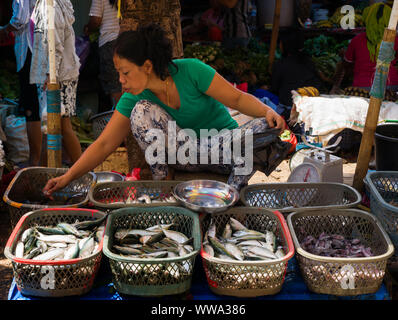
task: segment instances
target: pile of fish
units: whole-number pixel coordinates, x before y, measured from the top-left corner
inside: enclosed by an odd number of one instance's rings
[[[98,251],[99,243],[101,241],[105,227],[101,224],[106,220],[107,216],[95,220],[77,221],[71,224],[67,223],[59,223],[55,226],[34,226],[27,229],[23,232],[16,246],[14,255],[19,258],[38,260],[66,260],[86,257]]]
[[[125,201],[119,201],[113,202],[111,203],[118,204],[141,204],[162,203],[176,203],[177,201],[173,195],[165,194],[158,194],[152,195],[144,194],[138,197],[137,198],[134,194],[130,194]]]
[[[132,229],[118,228],[114,234],[114,240],[112,248],[113,252],[123,256],[135,259],[145,259],[177,258],[186,256],[195,250],[191,244],[193,239],[178,231],[170,230],[176,223],[164,224],[154,225],[145,229]],[[143,262],[137,263],[133,262],[129,263],[118,263],[111,260],[112,272],[122,276],[123,282],[133,285],[164,285],[170,283],[178,283],[186,280],[192,275],[193,267],[193,257],[173,262],[166,262],[159,259],[159,263],[147,263]]]
[[[112,247],[114,252],[121,255],[133,258],[151,259],[156,258],[166,258],[181,257],[190,253],[195,250],[190,244],[194,238],[188,238],[185,234],[169,229],[175,224],[171,223],[169,224],[161,224],[152,226],[145,229],[132,229],[118,228],[114,234],[114,242]]]
[[[359,239],[346,239],[343,235],[333,234],[329,235],[323,232],[316,238],[311,235],[306,236],[300,244],[303,249],[309,253],[322,256],[333,257],[355,258],[360,257],[367,257],[374,256],[370,247],[365,247]]]
[[[264,233],[253,230],[247,228],[234,218],[230,217],[229,221],[226,225],[220,238],[216,234],[216,227],[214,223],[210,221],[210,225],[205,235],[203,245],[205,252],[212,256],[220,259],[236,261],[259,260],[263,260],[267,261],[272,260],[279,259],[285,256],[284,250],[281,246],[277,246],[277,240],[275,234],[271,231],[267,231]]]

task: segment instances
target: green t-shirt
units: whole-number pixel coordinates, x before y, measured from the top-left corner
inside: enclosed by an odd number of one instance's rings
[[[133,95],[130,93],[124,93],[117,105],[116,110],[122,114],[129,118],[132,110],[139,100],[148,100],[157,104],[167,111],[173,118],[181,129],[191,129],[195,131],[198,138],[200,134],[200,129],[216,129],[219,131],[223,129],[233,129],[238,127],[238,123],[232,118],[228,110],[224,105],[213,98],[205,94],[211,83],[216,72],[213,68],[209,66],[197,59],[177,59],[173,61],[178,67],[177,72],[171,64],[169,70],[177,88],[180,98],[180,106],[179,111],[169,107],[160,101],[148,88],[138,95]]]

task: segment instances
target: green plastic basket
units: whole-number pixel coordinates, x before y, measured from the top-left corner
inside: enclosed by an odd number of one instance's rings
[[[377,216],[383,227],[390,237],[395,247],[398,247],[398,171],[376,171],[374,172],[369,172],[365,179],[368,188],[370,192],[370,204],[371,212]]]
[[[143,203],[129,203],[129,200],[134,200],[138,198],[143,194],[159,196],[160,200],[172,195],[175,186],[181,182],[179,181],[165,181],[141,180],[139,181],[108,182],[97,184],[89,191],[88,195],[90,203],[96,208],[108,212],[117,209],[129,207],[167,206],[179,206],[179,202],[167,203],[168,202],[160,203],[153,203],[149,204]]]
[[[147,207],[145,208],[124,208],[113,211],[108,218],[105,233],[103,253],[109,258],[113,281],[113,284],[117,291],[123,294],[143,296],[160,296],[180,294],[190,289],[195,259],[199,252],[201,239],[198,215],[190,210],[180,207]],[[113,253],[110,249],[113,245],[113,236],[117,228],[131,228],[144,229],[157,224],[167,224],[172,222],[176,225],[169,228],[183,233],[188,237],[193,239],[193,243],[194,251],[185,256],[176,258],[148,259],[134,258],[127,257]]]

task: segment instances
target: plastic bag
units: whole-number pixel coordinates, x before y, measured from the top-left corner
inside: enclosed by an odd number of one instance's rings
[[[29,160],[29,146],[26,125],[26,121],[25,117],[16,117],[15,115],[11,115],[6,118],[6,124],[4,130],[7,140],[5,141],[5,145],[7,149],[7,158],[15,164],[24,162]]]
[[[89,55],[90,51],[90,44],[89,37],[85,36],[77,36],[75,40],[75,47],[76,53],[80,60],[80,67],[79,72],[81,72]]]

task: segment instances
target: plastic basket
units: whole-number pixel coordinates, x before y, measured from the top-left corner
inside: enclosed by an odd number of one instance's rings
[[[212,219],[216,226],[216,234],[221,234],[230,217],[237,219],[250,229],[262,232],[268,230],[274,232],[279,242],[283,247],[286,255],[282,258],[270,261],[239,261],[235,262],[228,260],[224,260],[210,256],[201,248],[201,256],[209,287],[215,294],[242,297],[251,297],[276,294],[281,290],[286,272],[288,260],[292,258],[294,254],[294,248],[291,236],[285,220],[279,212],[272,212],[268,210],[259,208],[235,207],[226,211],[212,214],[202,214],[200,218],[202,230],[202,235],[204,235]]]
[[[104,253],[109,259],[111,269],[112,273],[113,283],[117,291],[124,294],[143,296],[159,296],[179,294],[187,291],[190,289],[195,259],[200,249],[200,231],[198,215],[187,209],[180,207],[149,207],[147,208],[124,208],[113,211],[108,218],[104,241]],[[193,237],[193,243],[194,251],[187,255],[176,258],[148,259],[132,258],[123,256],[111,252],[114,232],[119,228],[132,228],[143,229],[158,224],[167,224],[172,222],[176,225],[169,229],[174,230],[184,233],[189,238]]]
[[[271,209],[275,209],[283,213],[295,212],[309,209],[344,208],[353,207],[360,203],[362,198],[359,192],[347,185],[338,183],[325,183],[264,183],[248,185],[241,190],[240,194],[240,198],[245,206],[260,207]]]
[[[376,171],[374,172],[369,172],[365,179],[367,187],[370,192],[370,204],[371,212],[377,216],[386,232],[388,233],[395,247],[398,246],[398,171]],[[395,202],[395,205],[391,204]]]
[[[73,181],[67,186],[53,194],[54,201],[62,203],[66,199],[70,199],[67,205],[50,205],[30,204],[25,202],[29,201],[31,202],[43,199],[42,190],[49,179],[62,175],[69,169],[66,168],[29,167],[18,171],[4,193],[3,199],[7,204],[9,210],[11,223],[12,227],[16,227],[15,226],[23,214],[30,211],[46,208],[60,208],[83,207],[88,201],[88,190],[95,184],[96,178],[93,173],[88,173],[80,178]],[[72,194],[82,193],[81,197],[69,198]]]
[[[98,138],[109,121],[113,114],[113,109],[112,111],[108,111],[94,115],[90,119],[92,122],[92,128],[93,132],[94,140]]]
[[[157,196],[158,194],[160,200],[164,199],[172,195],[175,186],[181,182],[179,181],[147,181],[142,180],[138,181],[107,182],[95,185],[89,192],[89,200],[95,207],[108,212],[117,209],[127,207],[137,207],[160,206],[179,206],[178,202],[172,203],[163,202],[159,203],[155,202],[149,204],[143,203],[131,203],[132,201],[137,199],[144,194]]]
[[[27,229],[36,225],[53,225],[61,222],[72,223],[76,221],[93,220],[103,217],[105,213],[95,210],[71,208],[59,209],[50,209],[48,208],[34,211],[26,214],[20,219],[7,242],[4,252],[5,256],[11,260],[13,269],[14,277],[19,291],[24,295],[46,297],[61,297],[84,294],[91,290],[95,277],[100,266],[102,254],[103,240],[100,242],[98,251],[87,257],[68,260],[44,261],[18,258],[14,256],[15,248],[23,232]],[[50,282],[53,278],[54,282]]]
[[[328,211],[322,210],[315,210],[293,213],[288,216],[288,224],[296,250],[296,255],[304,281],[309,289],[315,293],[330,294],[340,296],[348,296],[375,293],[381,286],[385,272],[388,258],[393,254],[394,248],[388,236],[377,219],[367,212],[356,209],[333,209]],[[375,256],[359,258],[341,258],[321,256],[309,253],[302,248],[300,243],[306,236],[311,235],[316,238],[323,232],[330,234],[338,234],[346,237],[359,239],[366,247],[370,247]]]

